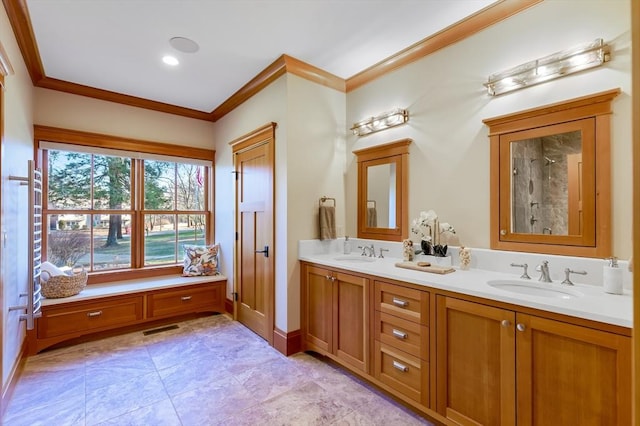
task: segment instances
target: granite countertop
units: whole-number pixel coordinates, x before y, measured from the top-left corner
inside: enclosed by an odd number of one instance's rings
[[[410,283],[459,293],[575,317],[631,328],[633,320],[632,316],[633,298],[627,289],[623,295],[606,294],[601,286],[578,284],[571,286],[565,286],[556,281],[550,284],[540,283],[534,279],[528,281],[520,280],[518,272],[511,274],[477,269],[461,270],[457,267],[455,272],[443,275],[400,268],[394,265],[402,260],[395,258],[376,259],[372,262],[365,262],[358,259],[351,260],[335,252],[334,254],[312,254],[299,256],[299,260],[326,266]],[[527,282],[578,294],[578,296],[570,299],[520,294],[493,287],[486,283],[490,280],[509,280]]]

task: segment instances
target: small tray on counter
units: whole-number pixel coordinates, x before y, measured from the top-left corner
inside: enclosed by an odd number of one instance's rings
[[[414,270],[426,272],[440,274],[446,274],[450,273],[455,272],[455,268],[448,266],[437,266],[429,264],[422,266],[417,263],[408,261],[401,262],[395,263],[396,268],[397,267]]]

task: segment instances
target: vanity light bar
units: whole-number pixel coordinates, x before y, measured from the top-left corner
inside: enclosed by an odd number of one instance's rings
[[[355,123],[351,129],[354,135],[362,136],[406,123],[409,119],[409,115],[408,110],[399,108],[393,110]]]
[[[579,45],[567,50],[561,51],[517,66],[502,72],[490,75],[487,82],[483,84],[487,89],[489,95],[495,96],[548,81],[588,69],[597,67],[610,60],[610,50],[608,45],[604,43],[603,39],[599,38],[592,42]]]

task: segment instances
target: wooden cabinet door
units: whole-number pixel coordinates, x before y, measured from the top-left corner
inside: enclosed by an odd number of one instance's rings
[[[517,314],[517,378],[518,386],[517,409],[519,426],[538,425],[631,425],[631,339],[625,336],[523,314]]]
[[[369,373],[369,337],[368,328],[370,323],[369,314],[369,279],[347,274],[334,272],[333,315],[334,320],[333,327],[333,337],[334,353],[337,358],[365,373]]]
[[[332,325],[333,323],[333,283],[330,272],[325,269],[307,265],[304,269],[302,296],[302,309],[305,349],[318,350],[326,354],[333,353]]]
[[[436,406],[439,413],[462,425],[499,425],[506,426],[515,424],[515,312],[444,296],[437,296],[436,332],[437,346],[437,387]]]

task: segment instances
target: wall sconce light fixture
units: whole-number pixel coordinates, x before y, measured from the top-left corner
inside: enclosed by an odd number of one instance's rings
[[[361,121],[354,124],[350,130],[352,130],[354,135],[362,136],[396,126],[406,123],[409,119],[409,115],[408,110],[399,108]]]
[[[502,72],[490,75],[487,82],[483,84],[487,89],[489,95],[495,96],[551,80],[581,71],[599,66],[610,60],[610,52],[608,44],[604,44],[603,39],[597,39],[592,42],[579,45],[567,50],[557,52],[548,56],[531,61]]]

